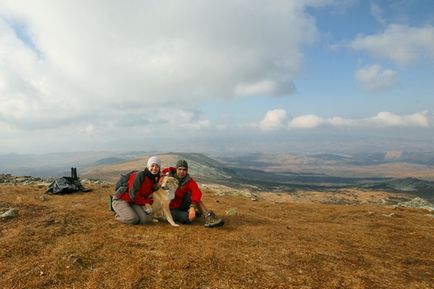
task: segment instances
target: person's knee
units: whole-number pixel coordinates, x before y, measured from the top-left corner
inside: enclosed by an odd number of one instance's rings
[[[142,224],[148,224],[152,222],[153,218],[152,214],[148,214],[150,215],[147,215],[140,217],[139,221],[141,225]]]
[[[113,210],[115,211],[115,219],[125,224],[137,224],[141,221],[139,217],[130,206],[128,203],[122,200],[114,199],[112,203]]]
[[[117,219],[123,223],[126,224],[131,224],[133,225],[138,224],[140,223],[140,219],[139,217],[134,215],[129,215],[131,216],[126,216],[118,217]]]
[[[175,221],[179,222],[183,224],[189,224],[191,223],[188,217],[188,213],[185,211],[180,210],[176,209],[175,210],[171,210],[172,216],[174,220]]]

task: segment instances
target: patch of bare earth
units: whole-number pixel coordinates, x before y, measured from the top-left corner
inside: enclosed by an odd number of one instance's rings
[[[225,217],[226,225],[220,228],[206,229],[200,222],[175,228],[164,222],[147,225],[124,225],[114,220],[113,213],[108,210],[106,200],[113,186],[104,185],[92,187],[93,192],[44,196],[45,186],[19,186],[1,185],[0,190],[0,208],[14,208],[18,214],[14,218],[0,219],[0,288],[305,288],[389,288],[393,289],[434,288],[434,220],[426,211],[406,208],[394,209],[390,206],[368,201],[355,204],[338,205],[320,200],[305,202],[282,195],[261,195],[256,202],[245,196],[219,195],[208,189],[204,194],[205,203],[219,215]],[[226,211],[231,211],[234,215],[224,216]],[[365,194],[365,200],[372,198]]]

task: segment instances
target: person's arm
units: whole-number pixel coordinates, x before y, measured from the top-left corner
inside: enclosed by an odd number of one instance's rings
[[[134,202],[137,192],[139,191],[142,184],[145,179],[145,172],[143,171],[139,171],[135,176],[130,189],[129,192],[130,199]]]
[[[176,168],[174,167],[167,167],[162,170],[162,175],[167,175],[174,176],[176,173]]]
[[[148,205],[152,205],[153,201],[153,199],[148,197],[142,196],[144,195],[139,194],[134,201],[135,204],[142,206],[144,206],[148,204]]]
[[[192,179],[191,178],[188,184],[188,189],[191,193],[191,203],[190,207],[188,211],[189,220],[192,221],[195,219],[196,215],[196,209],[197,209],[202,197],[202,193],[197,183]]]
[[[138,205],[144,206],[147,204],[151,205],[153,203],[153,199],[150,197],[153,191],[153,187],[155,183],[152,179],[144,174],[143,180],[140,184],[139,188],[136,192],[134,201],[133,202]],[[134,182],[136,181],[135,179]]]
[[[191,178],[188,183],[188,191],[191,192],[191,202],[193,206],[197,207],[198,205],[201,201],[202,197],[202,193],[200,189],[199,188],[198,184],[195,180]]]

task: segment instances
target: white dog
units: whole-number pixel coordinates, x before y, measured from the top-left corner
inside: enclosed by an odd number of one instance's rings
[[[154,219],[154,221],[158,222],[157,218],[161,216],[165,218],[172,226],[179,227],[179,225],[175,223],[171,214],[169,206],[171,200],[173,200],[175,196],[175,192],[178,187],[178,180],[173,177],[169,176],[164,176],[160,178],[159,187],[157,191],[153,192],[152,197],[154,201],[152,205],[152,209],[148,207],[144,209],[147,210],[151,209]]]

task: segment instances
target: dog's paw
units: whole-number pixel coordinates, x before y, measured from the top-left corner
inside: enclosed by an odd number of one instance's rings
[[[152,206],[149,204],[145,204],[145,206],[143,206],[144,211],[146,215],[150,215],[153,211]]]
[[[155,218],[154,219],[153,217],[152,222],[157,223],[159,222],[159,220]]]
[[[180,227],[180,225],[175,223],[173,224],[171,224],[171,226],[176,227]]]

